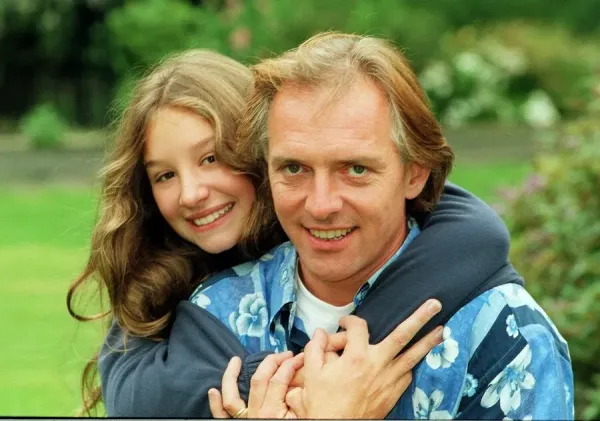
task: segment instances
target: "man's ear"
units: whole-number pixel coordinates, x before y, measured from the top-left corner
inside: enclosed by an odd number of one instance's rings
[[[406,173],[405,182],[406,193],[405,197],[410,200],[416,198],[422,191],[427,181],[430,174],[431,170],[420,165],[415,163],[409,163]]]

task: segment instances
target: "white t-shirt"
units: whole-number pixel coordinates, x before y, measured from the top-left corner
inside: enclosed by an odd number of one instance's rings
[[[307,336],[311,339],[316,328],[322,328],[328,333],[336,333],[339,327],[339,321],[341,317],[348,315],[353,311],[355,307],[353,302],[341,307],[331,305],[321,300],[315,296],[306,288],[301,280],[297,268],[296,273],[296,316],[302,320]]]

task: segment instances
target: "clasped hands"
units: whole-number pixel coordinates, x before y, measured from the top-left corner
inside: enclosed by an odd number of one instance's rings
[[[251,379],[248,405],[240,398],[237,381],[242,365],[240,358],[234,357],[230,362],[223,376],[221,393],[216,389],[209,390],[209,401],[212,414],[215,418],[355,418],[383,419],[393,408],[412,380],[412,369],[426,356],[428,352],[442,341],[442,326],[438,327],[408,349],[403,350],[421,328],[442,308],[438,300],[429,300],[378,344],[370,345],[368,328],[365,321],[356,316],[345,316],[339,322],[344,331],[329,335],[318,328],[303,352],[295,356],[290,351],[268,356],[259,366]]]

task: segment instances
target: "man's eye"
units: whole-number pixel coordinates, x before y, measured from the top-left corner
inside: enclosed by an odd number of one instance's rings
[[[163,182],[167,181],[175,176],[175,173],[173,172],[168,172],[160,174],[156,179],[155,182]]]
[[[348,174],[355,177],[360,177],[366,175],[368,171],[367,168],[361,165],[353,165],[348,168]]]
[[[209,164],[214,163],[217,161],[215,156],[213,155],[209,155],[211,156],[208,156],[201,161],[201,164]]]
[[[289,174],[297,174],[301,172],[301,166],[298,164],[293,164],[295,163],[286,165],[283,167],[284,171],[288,173]]]

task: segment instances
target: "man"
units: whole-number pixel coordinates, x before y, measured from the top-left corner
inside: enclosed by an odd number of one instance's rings
[[[255,88],[251,98],[247,121],[242,124],[242,151],[266,162],[274,209],[293,246],[280,247],[271,258],[274,262],[247,268],[239,277],[223,279],[204,290],[193,300],[210,304],[204,307],[229,326],[247,348],[258,350],[300,350],[312,336],[305,350],[305,383],[301,394],[295,394],[289,403],[301,417],[325,417],[323,409],[334,402],[346,399],[363,384],[372,384],[374,357],[364,336],[362,351],[352,357],[325,362],[326,334],[336,332],[340,317],[350,314],[372,289],[381,273],[420,232],[412,217],[433,207],[439,198],[452,162],[451,152],[413,74],[401,54],[387,42],[374,38],[340,34],[327,34],[315,36],[294,50],[255,66]],[[540,307],[521,286],[514,284],[495,287],[472,299],[445,324],[443,341],[415,369],[413,382],[389,416],[393,418],[456,418],[567,419],[573,417],[573,397],[572,373],[567,345]],[[245,295],[227,303],[222,303],[233,283],[239,289],[249,285]]]

